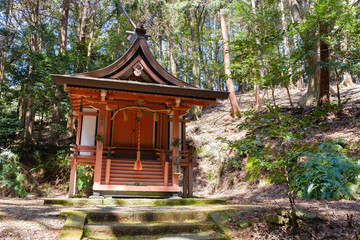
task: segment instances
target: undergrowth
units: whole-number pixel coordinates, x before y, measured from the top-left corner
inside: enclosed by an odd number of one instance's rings
[[[9,190],[11,192],[10,194],[16,197],[22,197],[27,195],[27,191],[25,189],[25,183],[24,185],[25,176],[22,170],[23,166],[20,162],[18,155],[14,153],[7,149],[3,149],[0,154],[0,176],[1,188]]]
[[[246,159],[245,171],[247,175],[246,180],[253,180],[257,178],[265,178],[274,183],[285,183],[294,221],[293,225],[296,229],[295,202],[295,197],[335,200],[360,198],[360,159],[352,153],[359,150],[357,144],[348,143],[342,139],[308,144],[301,141],[310,134],[313,128],[320,128],[332,122],[327,117],[329,113],[335,114],[342,111],[342,105],[326,103],[321,108],[317,107],[306,113],[303,109],[287,109],[268,104],[263,111],[249,110],[243,114],[244,119],[238,126],[239,130],[247,131],[244,138],[234,141],[223,138],[217,138],[228,144],[230,151],[236,151],[238,156],[237,160],[232,158],[228,163],[234,168],[242,169],[241,163]]]

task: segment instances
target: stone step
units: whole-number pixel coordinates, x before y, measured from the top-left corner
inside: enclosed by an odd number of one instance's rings
[[[204,211],[193,211],[189,210],[177,211],[170,210],[166,211],[139,211],[133,212],[113,211],[104,213],[103,211],[92,211],[87,214],[87,218],[90,223],[113,222],[129,222],[127,221],[136,222],[158,222],[165,221],[172,222],[170,221],[184,222],[190,219],[200,221],[204,221],[208,219],[208,212]]]
[[[214,230],[216,226],[214,222],[207,221],[203,221],[199,222],[195,221],[196,222],[175,222],[177,223],[169,222],[147,223],[118,223],[96,224],[87,224],[84,229],[85,235],[94,238],[98,238],[98,236],[105,237],[107,240],[109,236],[116,237],[127,236],[150,235],[180,234],[185,233],[191,233],[207,231]]]
[[[187,233],[181,234],[160,235],[156,235],[146,236],[148,235],[125,237],[121,237],[121,239],[132,240],[137,240],[141,239],[143,240],[150,239],[155,240],[153,239],[164,240],[215,240],[226,240],[227,238],[223,235],[219,233],[213,232],[215,231],[212,231],[208,232],[202,232],[194,234],[185,234]],[[83,240],[98,239],[119,239],[119,238],[112,236],[114,237],[104,236],[95,236],[90,238],[84,237]]]

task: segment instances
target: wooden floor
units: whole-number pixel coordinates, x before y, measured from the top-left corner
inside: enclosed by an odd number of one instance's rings
[[[127,158],[115,158],[111,160],[110,176],[110,180],[108,185],[112,185],[133,187],[134,186],[143,188],[147,186],[164,186],[164,175],[162,167],[160,161],[155,159],[141,159],[143,170],[134,170],[135,159]],[[104,159],[102,165],[102,170],[101,185],[105,185],[106,158]],[[168,186],[172,186],[172,181],[171,174],[169,174],[169,182]],[[172,173],[172,170],[170,166],[169,173]]]

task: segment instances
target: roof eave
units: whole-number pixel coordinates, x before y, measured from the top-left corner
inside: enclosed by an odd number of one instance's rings
[[[80,76],[58,75],[52,75],[54,82],[59,85],[64,85],[89,88],[95,88],[102,89],[123,91],[155,94],[171,96],[184,97],[209,100],[224,99],[228,98],[229,93],[227,92],[206,90],[202,89],[194,88],[186,88],[182,87],[165,85],[144,83],[124,80],[116,80],[100,78],[88,77]]]

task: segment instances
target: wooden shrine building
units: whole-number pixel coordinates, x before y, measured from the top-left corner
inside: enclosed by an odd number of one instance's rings
[[[145,26],[136,27],[133,23],[135,30],[130,38],[132,45],[125,55],[109,66],[95,71],[72,75],[52,75],[54,82],[64,86],[70,97],[73,113],[77,121],[76,144],[72,147],[73,154],[67,158],[71,161],[71,167],[69,195],[75,195],[76,175],[77,165],[94,165],[94,177],[93,190],[94,194],[109,195],[122,195],[138,192],[158,193],[171,195],[180,193],[179,180],[179,175],[183,173],[183,195],[192,195],[192,185],[193,167],[197,165],[192,159],[191,153],[187,151],[185,142],[186,136],[184,115],[193,106],[204,106],[216,103],[216,99],[224,99],[228,97],[228,93],[199,89],[175,77],[169,73],[156,61],[149,48]]]

